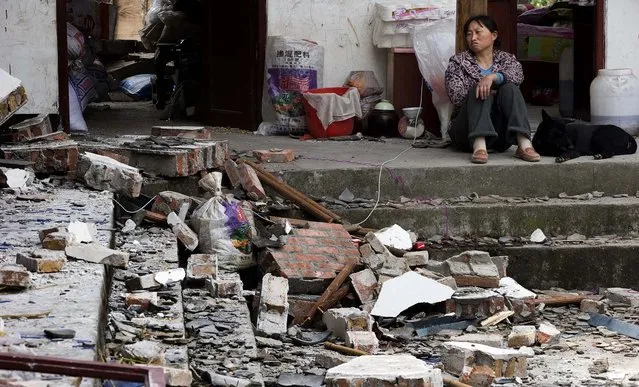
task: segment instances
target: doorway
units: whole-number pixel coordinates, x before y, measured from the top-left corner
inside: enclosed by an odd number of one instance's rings
[[[88,0],[58,0],[58,36],[67,37],[67,21],[83,35],[86,50],[91,54],[81,58],[69,58],[69,47],[63,38],[59,45],[60,71],[60,111],[65,128],[72,128],[73,108],[68,101],[75,102],[66,87],[77,69],[62,64],[83,62],[87,77],[93,80],[96,94],[86,106],[83,115],[89,134],[104,135],[149,134],[152,126],[163,125],[201,125],[230,127],[254,131],[261,121],[261,103],[266,35],[266,0],[240,0],[234,3],[197,0],[181,0],[166,3],[161,21],[157,12],[150,14],[162,0],[114,0],[112,5]],[[190,12],[190,23],[166,18],[181,12]],[[166,35],[169,25],[175,36],[167,42],[160,39]],[[179,3],[188,5],[180,9],[168,9],[168,4],[175,5]],[[143,82],[144,88],[133,87],[136,81]]]

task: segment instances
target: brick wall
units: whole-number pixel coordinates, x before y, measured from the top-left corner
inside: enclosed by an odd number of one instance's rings
[[[359,253],[349,234],[342,225],[316,222],[308,222],[309,228],[295,228],[288,237],[286,245],[280,249],[269,248],[266,261],[267,266],[275,269],[277,274],[286,278],[319,279],[332,279],[343,267],[347,259],[359,259]]]

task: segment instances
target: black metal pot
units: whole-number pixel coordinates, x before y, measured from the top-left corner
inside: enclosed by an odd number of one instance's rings
[[[399,118],[393,106],[390,102],[384,100],[375,105],[375,107],[368,117],[367,128],[365,134],[369,136],[380,137],[378,136],[393,137],[399,136],[398,127]]]

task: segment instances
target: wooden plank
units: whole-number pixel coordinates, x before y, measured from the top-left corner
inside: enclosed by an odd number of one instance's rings
[[[457,0],[457,16],[456,39],[456,52],[462,52],[465,48],[465,38],[463,30],[463,25],[470,17],[487,13],[487,0]]]

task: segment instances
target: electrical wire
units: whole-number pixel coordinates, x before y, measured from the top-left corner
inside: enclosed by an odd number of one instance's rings
[[[366,218],[360,222],[353,224],[357,226],[360,226],[368,220],[376,210],[379,205],[381,197],[381,180],[383,169],[385,165],[394,161],[398,159],[402,155],[413,148],[412,145],[414,145],[416,141],[417,137],[417,126],[420,118],[423,101],[423,96],[424,80],[422,76],[421,81],[420,98],[418,114],[416,120],[415,125],[415,129],[413,139],[410,147],[406,148],[393,158],[389,160],[385,161],[379,166],[380,170],[378,176],[377,198],[375,204]]]
[[[125,212],[130,214],[134,214],[139,212],[143,210],[145,210],[146,206],[147,206],[157,198],[157,195],[156,195],[145,204],[141,207],[134,211],[128,210],[120,203],[114,198],[112,199],[116,204],[120,206],[121,209]]]

